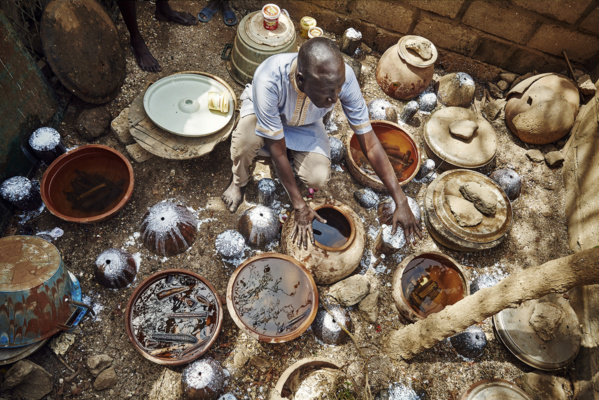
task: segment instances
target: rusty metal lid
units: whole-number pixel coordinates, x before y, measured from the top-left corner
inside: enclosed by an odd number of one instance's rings
[[[245,32],[249,38],[258,44],[274,47],[278,47],[283,46],[294,40],[296,35],[294,25],[284,12],[280,13],[278,28],[272,31],[264,28],[263,23],[262,11],[257,11],[247,16],[248,19],[245,25]]]
[[[535,368],[548,371],[560,369],[571,363],[576,357],[580,349],[582,340],[582,333],[578,319],[568,300],[558,294],[551,294],[540,299],[526,302],[514,309],[506,309],[495,315],[493,319],[498,336],[503,343],[518,359]],[[549,325],[552,329],[544,328],[541,334],[545,336],[546,341],[536,332],[540,329],[534,329],[531,320],[539,320],[541,314],[540,307],[548,305],[557,310],[561,310],[561,315],[546,317],[544,321],[551,319],[553,325]]]
[[[41,35],[44,52],[50,66],[65,87],[82,100],[96,104],[106,103],[116,96],[125,79],[126,67],[124,54],[119,42],[117,29],[109,16],[99,2],[92,0],[75,0],[69,1],[55,0],[48,4],[43,14],[41,26]]]
[[[490,400],[494,399],[509,400],[531,400],[530,396],[516,385],[508,381],[500,379],[488,379],[477,382],[472,385],[462,397],[461,400]]]
[[[414,67],[423,68],[433,65],[438,56],[438,52],[433,43],[424,37],[412,35],[406,35],[399,39],[398,44],[398,55],[406,62]],[[418,51],[414,47],[423,46],[426,50],[426,52]]]
[[[460,107],[447,107],[434,112],[426,125],[424,135],[426,144],[430,150],[450,167],[474,169],[486,165],[494,158],[497,150],[497,143],[496,132],[486,119],[468,109]],[[478,126],[472,137],[466,140],[453,135],[450,131],[450,125],[454,122],[463,120],[475,122]]]
[[[440,175],[429,185],[425,198],[424,206],[427,216],[426,221],[428,226],[432,228],[431,234],[446,246],[459,250],[481,250],[494,247],[502,241],[509,229],[513,220],[511,204],[507,196],[497,183],[484,175],[474,171],[458,169],[444,172]],[[461,197],[459,186],[470,182],[474,182],[486,188],[496,195],[497,201],[495,215],[491,216],[484,215],[481,223],[475,226],[467,227],[460,226],[453,215],[446,199],[447,194]]]
[[[28,290],[42,285],[52,277],[61,264],[61,258],[59,252],[55,246],[43,239],[33,236],[10,236],[8,237],[0,238],[0,292],[14,292]]]

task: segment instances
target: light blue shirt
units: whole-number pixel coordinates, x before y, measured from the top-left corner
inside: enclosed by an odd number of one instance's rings
[[[252,114],[257,116],[256,134],[262,137],[277,140],[285,138],[287,148],[296,151],[314,152],[330,157],[329,140],[322,120],[323,116],[333,108],[317,108],[307,96],[298,89],[295,79],[297,68],[297,53],[286,53],[272,56],[262,62],[255,72],[252,85],[247,85],[240,98],[243,101],[240,112],[241,117]],[[363,134],[371,130],[367,106],[361,92],[358,82],[352,68],[345,64],[345,81],[339,94],[339,101],[353,131],[357,134]]]

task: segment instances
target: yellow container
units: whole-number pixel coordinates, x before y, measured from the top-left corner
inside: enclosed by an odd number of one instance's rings
[[[300,35],[305,38],[308,38],[308,31],[313,28],[317,26],[317,23],[315,19],[311,17],[307,16],[306,16],[301,19],[300,24]]]

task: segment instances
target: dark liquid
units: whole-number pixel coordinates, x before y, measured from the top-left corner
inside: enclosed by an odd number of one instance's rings
[[[214,293],[201,281],[192,276],[186,275],[173,274],[164,277],[148,286],[139,296],[132,307],[131,318],[131,327],[135,339],[144,350],[155,357],[166,358],[175,358],[200,351],[206,346],[215,333],[218,320],[217,303]],[[153,338],[153,334],[169,334],[180,335],[179,339],[175,336],[166,341]],[[190,343],[188,334],[196,338],[198,342]],[[172,314],[183,315],[177,318]]]
[[[314,294],[309,280],[304,271],[289,261],[279,259],[269,258],[254,261],[241,270],[234,283],[232,297],[236,313],[244,324],[249,328],[259,334],[272,337],[287,335],[297,329],[309,316],[314,305]]]
[[[413,259],[406,267],[403,272],[402,279],[402,291],[404,296],[411,308],[421,316],[424,317],[442,310],[448,305],[452,305],[463,298],[465,293],[464,284],[460,272],[440,257],[431,254],[427,254]]]
[[[328,222],[324,224],[315,219],[314,219],[312,224],[314,239],[321,245],[333,248],[341,247],[348,241],[351,234],[351,226],[349,222],[342,213],[332,208],[322,208],[317,211],[317,213]]]

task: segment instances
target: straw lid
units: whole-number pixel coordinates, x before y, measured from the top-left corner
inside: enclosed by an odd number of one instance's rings
[[[412,35],[408,35],[402,37],[398,42],[398,53],[401,58],[409,64],[416,67],[424,68],[434,64],[438,56],[437,50],[433,43],[424,37]]]

